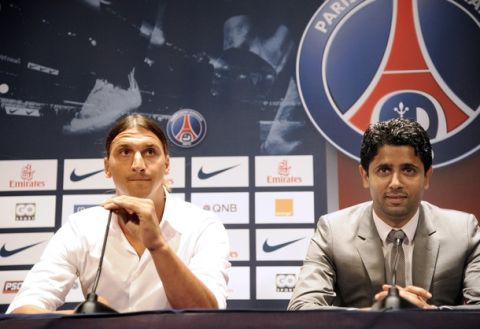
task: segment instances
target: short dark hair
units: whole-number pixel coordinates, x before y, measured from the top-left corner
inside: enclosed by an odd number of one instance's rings
[[[432,166],[432,148],[429,137],[427,133],[418,122],[408,119],[397,118],[386,121],[371,124],[365,132],[362,141],[360,154],[361,164],[364,170],[368,172],[369,165],[373,159],[377,154],[380,147],[385,145],[408,146],[412,146],[415,151],[415,155],[419,157],[423,163],[425,172]]]
[[[121,118],[117,121],[114,124],[110,129],[107,135],[105,143],[105,156],[108,158],[110,154],[111,143],[117,135],[126,130],[136,127],[141,127],[153,133],[158,137],[162,144],[165,153],[168,154],[167,141],[166,137],[158,122],[144,115],[133,113],[135,114],[130,114]]]

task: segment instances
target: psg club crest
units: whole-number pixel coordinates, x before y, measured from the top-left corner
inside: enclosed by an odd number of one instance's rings
[[[167,126],[167,135],[170,141],[177,146],[184,148],[190,148],[196,146],[202,141],[206,134],[206,122],[203,116],[197,111],[190,109],[183,109],[174,113],[168,121]]]
[[[362,134],[369,124],[397,117],[410,118],[419,122],[427,131],[432,141],[434,153],[434,166],[439,167],[459,161],[480,148],[480,18],[480,1],[444,0],[326,0],[312,18],[304,32],[297,56],[297,81],[302,102],[312,122],[325,138],[338,149],[351,157],[358,159]]]

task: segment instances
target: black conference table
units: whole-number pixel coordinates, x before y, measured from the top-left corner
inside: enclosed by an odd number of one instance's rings
[[[198,311],[194,310],[172,311],[156,311],[114,314],[74,315],[40,314],[42,315],[0,314],[0,328],[24,329],[51,328],[71,329],[100,328],[104,329],[143,328],[163,328],[167,329],[188,328],[223,329],[246,328],[256,329],[273,328],[291,328],[295,329],[310,328],[322,329],[341,328],[353,329],[358,328],[461,328],[480,329],[480,311],[476,310],[467,309],[463,310],[419,310],[379,311],[341,310],[289,311],[280,310],[276,311],[237,310],[217,311]]]

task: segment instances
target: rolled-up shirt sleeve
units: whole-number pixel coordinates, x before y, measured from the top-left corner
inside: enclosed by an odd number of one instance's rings
[[[230,250],[228,236],[224,227],[219,221],[213,221],[204,227],[198,238],[193,255],[188,266],[194,275],[212,292],[216,299],[218,304],[218,308],[225,309],[226,307],[228,276],[230,265],[228,258]]]
[[[18,307],[25,305],[33,305],[53,311],[63,304],[66,296],[74,283],[77,276],[77,270],[75,266],[79,241],[76,237],[73,229],[71,225],[67,223],[57,231],[57,233],[50,240],[40,259],[28,273],[23,283],[21,288],[8,308],[7,313],[11,312]]]

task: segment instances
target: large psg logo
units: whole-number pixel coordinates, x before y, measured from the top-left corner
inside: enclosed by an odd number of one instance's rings
[[[297,58],[297,79],[301,98],[305,108],[313,123],[326,139],[347,155],[358,159],[361,136],[370,123],[397,117],[411,118],[418,121],[427,131],[432,141],[434,152],[434,165],[438,167],[453,163],[480,149],[480,38],[480,2],[460,0],[356,0],[327,0],[313,16],[303,35]]]

